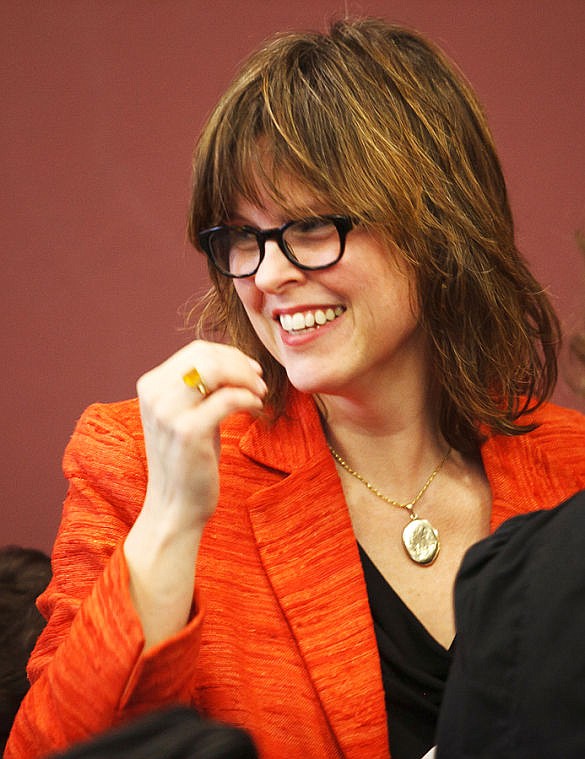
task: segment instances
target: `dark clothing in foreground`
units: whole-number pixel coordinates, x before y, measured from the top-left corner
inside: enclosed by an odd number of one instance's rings
[[[585,490],[571,498],[555,509],[526,514],[507,521],[492,535],[470,549],[463,562],[456,584],[457,647],[445,692],[438,730],[438,759],[580,759],[585,757]]]

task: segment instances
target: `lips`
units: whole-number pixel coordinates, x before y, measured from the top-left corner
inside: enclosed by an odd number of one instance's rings
[[[329,322],[333,321],[345,311],[344,307],[339,305],[331,307],[313,309],[291,313],[281,314],[278,317],[282,329],[289,333],[294,332],[299,332],[308,329],[317,328],[324,325]]]

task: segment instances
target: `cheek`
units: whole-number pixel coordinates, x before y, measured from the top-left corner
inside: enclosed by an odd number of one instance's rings
[[[234,280],[234,289],[236,294],[247,313],[250,320],[254,322],[262,308],[262,297],[260,292],[254,285],[253,280],[249,279]]]
[[[405,312],[408,311],[414,319],[418,321],[419,311],[417,288],[415,275],[410,266],[403,260],[397,254],[394,258],[387,261],[385,266],[386,274],[386,280],[389,284],[389,288],[395,301]],[[384,275],[381,271],[379,281],[384,283]]]
[[[243,305],[246,307],[251,298],[252,294],[251,281],[243,279],[242,280],[234,279],[233,284],[234,289],[237,296]]]
[[[262,292],[256,287],[253,276],[246,279],[234,279],[234,289],[238,297],[246,309],[253,309],[257,311],[261,310],[263,301]]]
[[[266,319],[262,312],[263,302],[262,294],[255,286],[252,279],[244,279],[242,280],[234,280],[234,290],[242,305],[255,331],[260,338],[263,339],[262,333],[266,331]]]

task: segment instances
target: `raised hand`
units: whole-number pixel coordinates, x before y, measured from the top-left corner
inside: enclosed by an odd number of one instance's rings
[[[130,573],[132,598],[143,624],[147,645],[152,645],[180,629],[187,621],[192,602],[195,562],[202,530],[215,508],[218,496],[219,425],[226,416],[237,411],[260,412],[266,389],[259,364],[234,347],[196,340],[177,352],[166,361],[140,378],[137,384],[148,465],[148,485],[143,508],[125,541],[125,553]],[[195,368],[203,382],[199,390],[186,384],[183,377]]]

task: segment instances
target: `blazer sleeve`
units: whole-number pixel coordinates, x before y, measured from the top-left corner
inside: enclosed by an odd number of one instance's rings
[[[48,621],[27,665],[31,687],[19,710],[5,752],[5,759],[34,759],[91,736],[146,711],[172,703],[189,703],[193,685],[203,611],[199,611],[181,632],[142,655],[144,641],[140,621],[132,605],[122,544],[142,505],[146,484],[146,465],[136,405],[129,410],[129,404],[92,405],[81,418],[64,455],[64,471],[70,483],[53,552],[53,579],[37,604]]]

